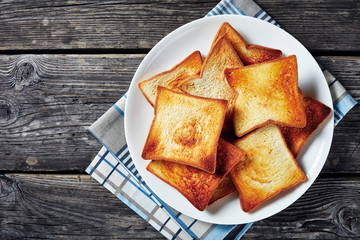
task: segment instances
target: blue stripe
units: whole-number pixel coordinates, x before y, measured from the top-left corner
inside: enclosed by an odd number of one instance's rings
[[[221,7],[223,13],[224,11],[226,14],[230,14],[230,13],[226,8],[226,6],[221,3],[223,2],[221,2],[217,5]]]
[[[114,155],[119,156],[121,153],[122,152],[127,148],[127,144],[126,144]]]
[[[104,159],[109,152],[110,151],[106,151],[102,156],[99,154],[100,158],[93,168],[91,170],[89,174],[92,175],[90,174],[94,174],[93,173],[100,164]]]
[[[145,183],[142,179],[140,175],[140,177],[136,177],[124,164],[124,163],[120,161],[118,157],[112,152],[110,150],[104,142],[99,138],[89,129],[89,130],[102,144],[112,155],[113,157],[119,161],[122,166],[133,178],[138,180],[140,185],[140,186],[144,187],[147,191],[151,193],[152,195],[156,200],[156,201],[151,197],[149,197],[152,201],[161,203],[160,204],[160,208],[162,204],[167,213],[174,218],[176,214],[155,194],[154,193]],[[175,219],[180,226],[184,229],[188,228],[187,227],[187,226],[182,220],[178,218],[179,219]],[[199,239],[194,232],[193,232],[189,229],[185,231],[194,239]],[[134,183],[134,187],[135,186],[147,196],[149,195],[143,190],[138,187]],[[121,172],[117,170],[118,172],[126,178]],[[133,182],[129,179],[129,181]]]
[[[134,170],[135,165],[132,165],[129,169],[131,172],[133,168]]]
[[[232,1],[234,0],[230,0],[230,1],[235,8],[243,15],[247,16],[247,15],[237,4]]]
[[[129,200],[119,193],[117,196],[120,200],[128,206],[140,216],[144,219],[147,220],[148,218],[149,217],[138,208],[129,201]]]
[[[107,151],[111,153],[114,158],[118,161],[119,161],[119,159],[107,146],[101,139],[96,136],[98,135],[96,135],[89,129],[88,129],[101,143],[107,150]],[[131,174],[132,177],[139,182],[139,185],[141,186],[140,184],[144,184],[143,180],[142,180],[141,176],[137,177],[133,175],[131,171],[129,171],[122,163],[122,167],[126,170],[127,170],[129,174]]]
[[[172,239],[173,240],[177,239],[176,238],[182,230],[181,227],[174,235]]]
[[[215,5],[215,9],[220,13],[218,14],[223,15],[223,12],[219,9],[218,5],[216,7]]]
[[[124,116],[124,112],[115,104],[112,106],[123,116]]]
[[[117,168],[119,164],[118,162],[116,165],[116,166],[113,167],[113,168],[103,181],[102,185],[106,184],[105,183],[115,170]],[[107,161],[106,158],[105,161]]]
[[[349,94],[348,94],[340,101],[333,107],[341,114],[343,114],[343,116],[352,108],[357,104],[357,101]]]
[[[177,213],[175,217],[178,218],[179,218],[179,217],[181,214],[181,212],[178,212],[178,215]]]
[[[126,151],[128,152],[124,152],[126,153],[118,160],[123,161],[129,156],[129,151]],[[117,158],[119,157],[117,156],[116,156]],[[132,158],[128,159],[131,160],[131,159]]]
[[[261,18],[263,21],[267,16],[268,18],[268,14],[266,12],[265,15],[262,17]]]
[[[225,4],[227,8],[231,10],[233,14],[237,14],[237,13],[234,9],[230,4],[229,2],[225,1],[224,0],[224,4]]]
[[[132,160],[130,157],[126,162],[122,161],[125,166],[127,167],[132,161]],[[128,153],[129,153],[129,152],[128,151]],[[120,161],[121,161],[121,160],[120,159]]]
[[[265,10],[261,9],[253,16],[256,18],[264,12],[264,11]]]
[[[143,185],[152,193],[154,197],[163,207],[170,215],[170,216],[174,218],[177,222],[191,237],[195,239],[199,239],[196,235],[191,229],[187,229],[187,226],[181,219],[177,218],[177,219],[175,218],[176,214],[166,205],[165,204],[159,197],[155,194],[154,193],[146,184]]]
[[[268,21],[269,23],[274,20],[271,16],[270,19]]]
[[[149,194],[147,193],[142,189],[137,185],[139,184],[137,184],[129,178],[123,173],[113,165],[106,159],[104,159],[105,162],[117,172],[125,179],[128,181],[140,191],[145,195],[149,197]],[[156,203],[155,201],[150,198],[152,201]]]
[[[339,108],[338,105],[335,105],[333,106],[334,108],[341,116],[342,118],[344,116],[344,112],[343,114],[342,112]]]
[[[240,239],[245,233],[252,225],[254,223],[249,223],[245,225],[244,225],[242,229],[237,235],[234,239],[235,240],[240,240]]]
[[[127,99],[127,94],[122,95]]]
[[[338,79],[334,79],[329,85],[330,88],[337,80]]]
[[[340,120],[341,119],[339,115],[335,109],[334,110],[334,117],[338,120]]]
[[[219,224],[206,236],[205,240],[219,239],[223,239],[224,235],[225,234],[226,234],[225,236],[233,230],[236,226],[237,225],[222,225]]]
[[[171,218],[169,217],[163,224],[159,230],[161,232],[163,228],[164,228],[167,223]]]
[[[197,222],[197,219],[196,219],[186,228],[189,229]]]

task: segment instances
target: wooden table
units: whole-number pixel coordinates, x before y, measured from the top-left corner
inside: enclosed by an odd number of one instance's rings
[[[202,17],[217,4],[218,0],[206,1],[191,0],[179,1],[96,1],[10,1],[0,2],[0,239],[41,238],[72,239],[163,239],[162,235],[88,175],[84,171],[102,145],[87,131],[88,127],[125,93],[136,69],[148,51],[169,32],[186,23]],[[331,239],[360,238],[360,107],[356,105],[335,128],[332,147],[326,163],[319,177],[308,191],[289,208],[270,218],[255,223],[243,238],[304,238]],[[259,4],[290,33],[306,46],[319,62],[333,73],[355,98],[360,101],[360,3],[356,0],[299,1],[285,0],[257,0]]]

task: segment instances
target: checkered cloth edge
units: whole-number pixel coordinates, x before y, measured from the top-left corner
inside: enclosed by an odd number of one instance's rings
[[[220,225],[207,223],[189,217],[175,210],[168,206],[158,197],[152,191],[144,182],[135,167],[128,150],[124,133],[124,114],[127,95],[126,94],[92,125],[89,129],[93,134],[104,146],[97,155],[85,171],[144,219],[168,239],[223,239],[233,230],[232,235],[235,235],[235,239],[240,239],[243,235],[250,227],[252,223],[235,226],[236,225]],[[210,16],[222,14],[238,14],[256,17],[280,27],[278,23],[272,18],[252,0],[223,0],[216,5],[206,16]],[[334,111],[334,124],[336,125],[357,102],[349,95],[337,79],[326,69],[322,69],[329,86],[333,101]]]

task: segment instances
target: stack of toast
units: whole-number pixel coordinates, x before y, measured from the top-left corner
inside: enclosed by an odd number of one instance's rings
[[[247,43],[244,39],[229,23],[225,22],[220,27],[215,37],[210,50],[203,63],[200,51],[194,52],[181,62],[168,71],[158,74],[137,84],[147,100],[154,108],[154,116],[142,154],[142,159],[151,160],[146,169],[176,189],[188,199],[201,212],[208,206],[234,192],[238,191],[241,207],[246,212],[253,211],[270,198],[306,180],[306,176],[297,163],[296,159],[308,138],[330,114],[330,108],[303,93],[298,86],[298,77],[297,60],[295,55],[283,57],[281,50]]]

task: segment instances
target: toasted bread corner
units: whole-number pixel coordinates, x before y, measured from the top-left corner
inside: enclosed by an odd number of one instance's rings
[[[146,80],[139,82],[138,85],[139,88],[148,102],[154,107],[156,96],[158,86],[162,86],[175,91],[180,91],[179,86],[185,81],[192,78],[199,76],[201,70],[202,62],[202,57],[200,51],[195,51],[192,53],[179,63],[169,70],[158,74]]]

